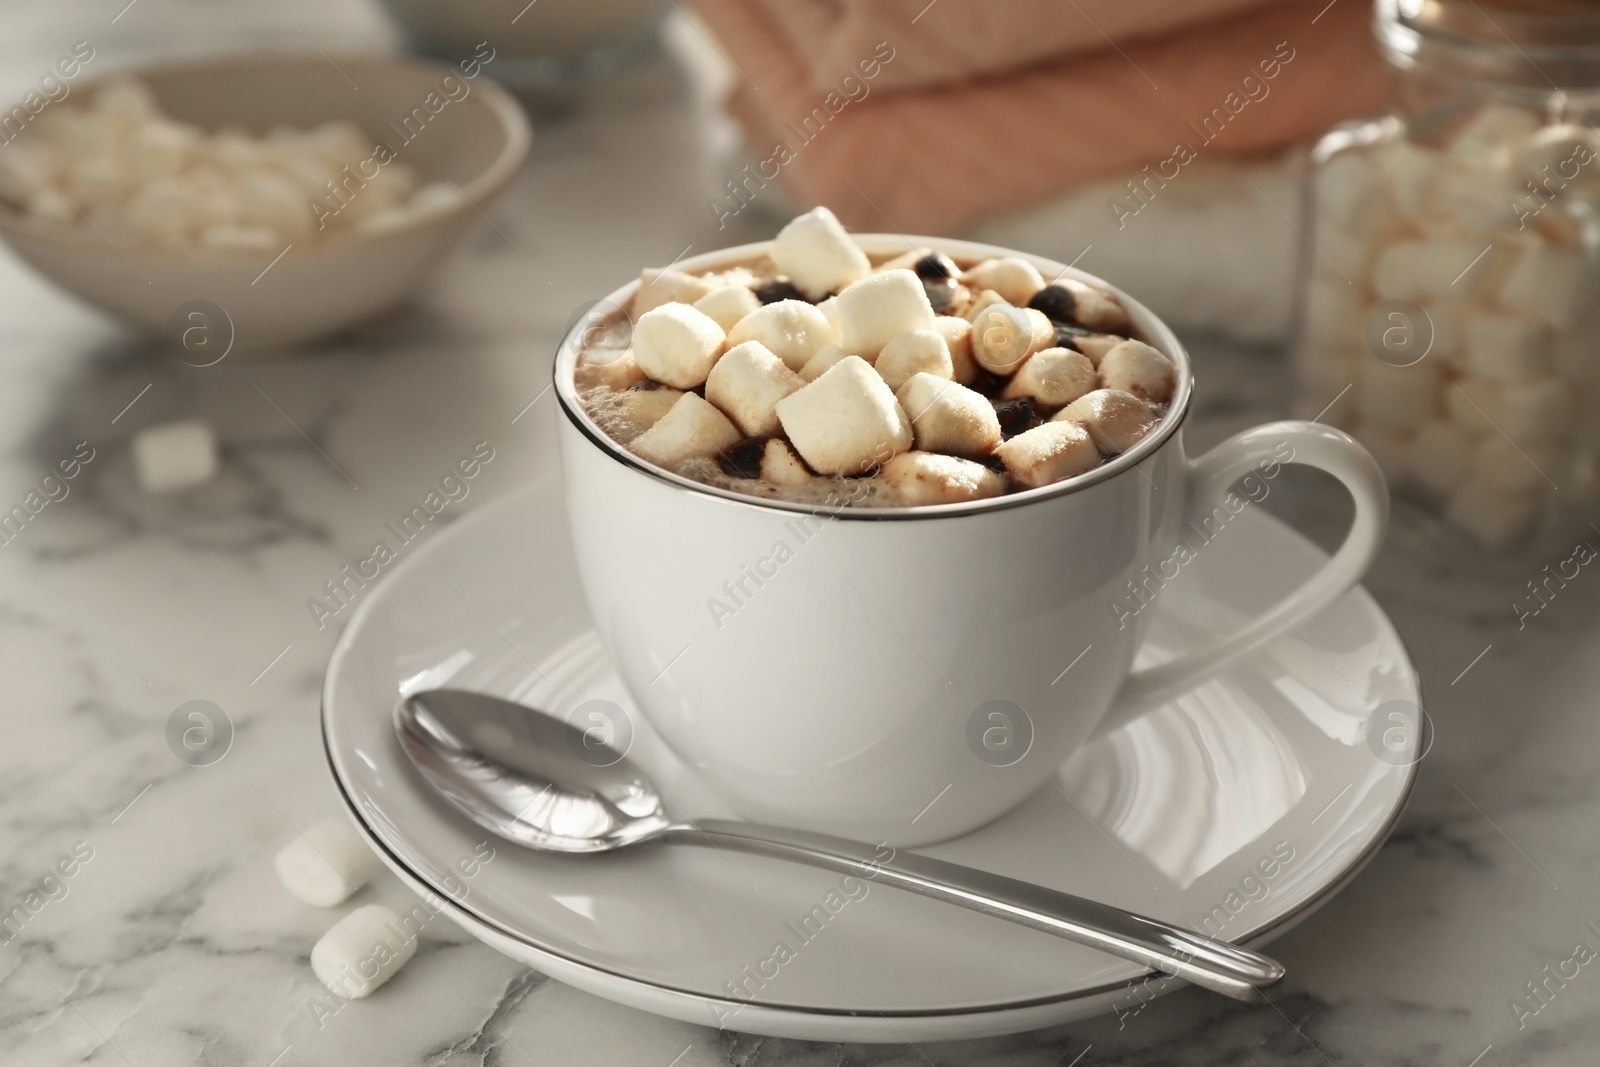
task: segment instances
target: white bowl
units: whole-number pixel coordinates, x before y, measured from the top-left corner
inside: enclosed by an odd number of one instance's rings
[[[506,188],[526,156],[532,133],[521,107],[508,93],[482,76],[466,81],[471,93],[451,103],[403,147],[389,123],[408,115],[456,69],[404,57],[239,56],[118,71],[116,76],[135,76],[151,89],[166,114],[208,129],[231,124],[259,133],[279,123],[305,129],[333,119],[349,119],[375,139],[397,146],[399,159],[416,171],[421,182],[449,180],[464,194],[460,202],[379,234],[343,233],[314,242],[296,242],[274,263],[272,253],[141,243],[120,235],[114,244],[80,219],[73,224],[34,217],[0,201],[0,232],[23,259],[64,288],[108,312],[151,330],[169,330],[179,309],[203,300],[223,310],[227,322],[203,321],[236,350],[268,349],[316,338],[361,321],[393,305],[415,290]],[[91,98],[95,85],[87,82],[74,92]]]

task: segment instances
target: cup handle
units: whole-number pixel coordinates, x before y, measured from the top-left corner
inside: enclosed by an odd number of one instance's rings
[[[1278,463],[1297,463],[1319,468],[1340,479],[1355,501],[1354,521],[1343,543],[1324,567],[1285,599],[1271,606],[1242,628],[1206,648],[1130,674],[1093,736],[1100,737],[1139,717],[1313,616],[1359,581],[1380,549],[1389,517],[1389,498],[1385,479],[1371,454],[1347,434],[1319,423],[1295,420],[1264,424],[1233,436],[1189,464],[1188,520],[1211,515],[1235,481],[1254,470]]]

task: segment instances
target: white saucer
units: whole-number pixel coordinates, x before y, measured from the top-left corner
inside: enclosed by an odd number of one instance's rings
[[[726,816],[634,713],[592,630],[577,582],[559,484],[555,476],[444,529],[369,593],[334,650],[324,689],[324,738],[334,777],[363,833],[389,866],[416,891],[444,895],[452,919],[505,954],[601,997],[682,1020],[771,1035],[817,1040],[886,1041],[963,1038],[1027,1030],[1137,1005],[1180,984],[1084,947],[877,885],[855,901],[837,895],[839,876],[769,860],[691,848],[650,848],[599,857],[542,856],[496,840],[492,863],[474,865],[474,849],[486,835],[424,786],[393,740],[390,715],[400,693],[444,685],[502,694],[566,716],[587,699],[613,700],[633,718],[632,753],[682,812]],[[1417,677],[1390,623],[1366,592],[1358,588],[1309,625],[1177,701],[1077,753],[1048,787],[994,825],[926,852],[1101,900],[1255,946],[1278,936],[1328,900],[1373,855],[1398,817],[1415,779],[1415,763],[1381,759],[1367,741],[1368,721],[1385,701],[1420,703]],[[1280,596],[1321,564],[1320,550],[1258,509],[1248,509],[1161,592],[1146,658],[1166,658],[1258,612],[1261,594]],[[844,902],[808,941],[797,936],[796,923],[825,899]],[[781,940],[793,957],[751,980]]]

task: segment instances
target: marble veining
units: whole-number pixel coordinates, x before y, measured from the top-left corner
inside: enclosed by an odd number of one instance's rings
[[[619,1008],[516,965],[439,919],[404,972],[372,999],[320,1013],[309,948],[335,916],[289,899],[271,875],[271,855],[298,828],[337,810],[317,737],[318,684],[337,626],[318,629],[305,603],[476,440],[498,451],[455,515],[512,490],[553,462],[552,405],[542,390],[556,341],[573,312],[644,265],[771,233],[783,212],[775,197],[719,233],[704,205],[734,144],[727,123],[707,109],[708,84],[684,75],[669,55],[608,86],[536,103],[532,162],[486,227],[403,314],[295,358],[190,368],[63,295],[0,251],[0,501],[19,499],[49,466],[87,440],[97,457],[0,555],[0,905],[40,901],[16,936],[0,941],[0,1061],[10,1065],[609,1065],[799,1067],[815,1064],[1427,1065],[1591,1064],[1600,1035],[1600,980],[1587,966],[1534,1002],[1527,984],[1570,955],[1600,917],[1597,773],[1600,579],[1580,578],[1521,628],[1513,608],[1544,561],[1483,564],[1466,554],[1429,548],[1404,513],[1370,583],[1417,659],[1437,734],[1410,809],[1386,847],[1344,892],[1272,948],[1291,971],[1270,1005],[1242,1006],[1191,990],[1119,1016],[1003,1039],[920,1046],[836,1046],[722,1033]],[[140,1],[111,21],[123,4],[5,2],[0,97],[17,97],[66,44],[93,40],[98,71],[160,54],[262,46],[356,51],[394,46],[373,3]],[[1197,446],[1288,410],[1282,353],[1196,339],[1200,390],[1190,438]],[[181,414],[208,418],[222,435],[225,468],[215,484],[179,500],[147,500],[133,488],[126,444],[134,429]],[[236,731],[229,755],[211,766],[185,766],[168,751],[164,731],[172,710],[195,697],[218,703]],[[1267,506],[1331,544],[1349,509],[1325,484],[1288,471]],[[356,900],[408,907],[410,894],[386,874]],[[76,848],[93,854],[41,895],[42,879]],[[694,31],[678,24],[671,39],[695,47]]]

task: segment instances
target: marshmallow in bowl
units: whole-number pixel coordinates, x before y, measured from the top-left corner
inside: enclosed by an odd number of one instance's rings
[[[789,368],[798,371],[823,347],[832,343],[832,329],[822,312],[812,305],[800,300],[786,299],[764,305],[742,318],[728,331],[727,340],[731,347],[751,340],[758,341],[784,361]]]
[[[971,323],[963,317],[952,315],[940,315],[935,318],[934,330],[944,338],[952,363],[952,379],[964,385],[971,385],[977,378],[981,369],[972,355],[971,332]]]
[[[780,439],[773,438],[767,441],[763,448],[760,466],[761,479],[780,485],[796,485],[812,481],[813,477],[791,445]]]
[[[800,370],[799,375],[804,382],[814,381],[834,365],[850,355],[834,344],[822,346]]]
[[[770,254],[775,264],[807,298],[817,301],[840,288],[867,276],[871,269],[870,261],[850,237],[833,213],[825,207],[820,206],[791,220],[779,233],[773,242]]]
[[[777,356],[758,341],[751,340],[732,347],[718,360],[707,378],[705,393],[707,400],[729,416],[744,434],[751,437],[768,435],[777,429],[776,403],[807,384]]]
[[[1097,387],[1096,368],[1088,357],[1080,352],[1064,348],[1049,348],[1033,354],[1016,373],[1001,394],[1003,399],[1034,398],[1047,407],[1066,406]]]
[[[1127,340],[1107,350],[1099,362],[1098,367],[1103,388],[1128,392],[1156,404],[1164,403],[1171,399],[1176,384],[1177,370],[1172,360],[1153,347],[1139,340]]]
[[[1086,429],[1074,422],[1050,422],[1027,431],[999,445],[996,452],[1014,481],[1027,488],[1037,488],[1092,469],[1100,464],[1100,454]]]
[[[1004,257],[984,260],[961,276],[961,282],[978,291],[992,290],[1009,303],[1018,306],[1025,306],[1034,295],[1044,288],[1044,279],[1031,263],[1019,257]]]
[[[671,408],[647,430],[630,441],[630,447],[641,456],[664,466],[692,457],[718,454],[730,448],[742,439],[740,431],[719,409],[692,391],[680,395]]]
[[[1053,422],[1067,422],[1082,425],[1100,451],[1109,455],[1119,454],[1130,448],[1145,436],[1157,421],[1157,413],[1149,404],[1135,394],[1113,389],[1101,389],[1085,394],[1054,415]]]
[[[1003,303],[993,303],[981,310],[972,321],[971,333],[973,354],[976,362],[986,370],[996,374],[1010,374],[1016,371],[1030,355],[1051,345],[1055,338],[1055,328],[1043,313],[1031,308],[1019,308]]]
[[[1001,495],[1006,491],[1006,477],[979,463],[947,455],[918,451],[899,454],[885,464],[878,478],[892,490],[901,506],[967,502]]]
[[[912,375],[899,390],[897,398],[911,422],[915,446],[924,452],[938,452],[968,457],[982,457],[990,454],[1001,441],[1001,428],[993,405],[983,395],[941,376],[924,372]]]
[[[898,335],[885,345],[874,364],[875,368],[892,390],[898,390],[913,374],[924,373],[953,380],[954,365],[947,345],[942,335],[934,330],[915,330]]]
[[[639,317],[633,329],[633,351],[637,363],[651,379],[679,389],[693,389],[704,383],[727,338],[722,328],[713,320],[690,305],[673,302],[654,307]]]
[[[776,411],[783,429],[800,456],[811,468],[824,474],[847,475],[866,472],[912,446],[911,424],[892,392],[868,362],[856,356],[848,356],[812,382],[776,403]]]
[[[744,318],[763,307],[760,300],[748,285],[731,285],[717,289],[694,301],[692,306],[714,320],[726,331],[730,331]]]
[[[1054,321],[1079,325],[1101,333],[1127,335],[1131,330],[1131,321],[1126,310],[1114,295],[1073,279],[1061,279],[1039,289],[1028,301],[1028,306],[1040,311]]]
[[[374,854],[345,818],[333,817],[319,821],[282,848],[274,858],[274,869],[282,885],[296,899],[316,907],[329,908],[342,903],[360,889],[378,873],[380,866]]]
[[[838,295],[838,310],[841,334],[840,346],[847,352],[870,360],[875,358],[886,344],[900,334],[916,330],[933,330],[935,317],[922,281],[913,271],[897,269],[874,274],[848,287]]]

